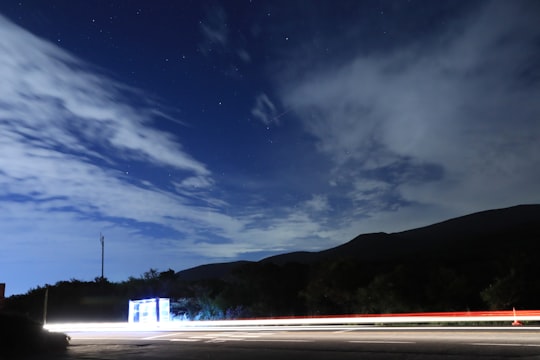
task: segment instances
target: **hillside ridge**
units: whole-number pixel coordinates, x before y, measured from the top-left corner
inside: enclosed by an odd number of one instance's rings
[[[444,255],[444,250],[468,244],[476,239],[481,247],[487,238],[494,240],[493,247],[501,245],[504,239],[500,239],[501,235],[517,231],[521,228],[533,228],[540,232],[540,204],[524,204],[505,208],[485,210],[446,220],[418,228],[392,233],[386,233],[382,232],[361,234],[349,241],[335,247],[315,252],[299,251],[275,255],[262,259],[257,263],[272,263],[278,265],[283,265],[289,263],[300,263],[307,264],[334,258],[345,257],[354,258],[363,262],[387,261],[412,255],[425,256],[433,256],[434,251]],[[209,278],[223,278],[236,268],[243,264],[256,262],[244,261],[203,265],[177,272],[179,278],[193,280]]]

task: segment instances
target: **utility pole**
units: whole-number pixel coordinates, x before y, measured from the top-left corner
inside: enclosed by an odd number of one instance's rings
[[[105,240],[104,242],[104,237],[100,231],[100,239],[102,251],[101,254],[102,254],[101,269],[101,279],[103,282],[104,278],[104,246]]]
[[[48,295],[49,289],[48,284],[45,290],[44,300],[43,313],[43,323],[45,326],[47,319],[48,301]]]

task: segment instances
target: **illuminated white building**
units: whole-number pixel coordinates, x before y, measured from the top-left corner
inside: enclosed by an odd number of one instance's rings
[[[167,298],[150,298],[152,299],[132,300],[129,301],[128,323],[143,323],[166,322],[170,321],[170,300]]]

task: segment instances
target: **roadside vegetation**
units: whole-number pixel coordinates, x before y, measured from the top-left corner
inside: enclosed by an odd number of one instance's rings
[[[347,243],[334,248],[315,253],[302,252],[279,255],[256,262],[242,262],[223,264],[211,264],[179,272],[169,269],[165,271],[151,269],[138,277],[133,277],[121,282],[113,282],[100,278],[90,281],[70,280],[35,288],[23,295],[11,296],[4,301],[5,310],[20,313],[38,321],[43,321],[45,292],[48,292],[47,320],[52,321],[126,321],[128,314],[128,300],[163,297],[171,299],[171,312],[176,320],[231,319],[254,317],[420,312],[464,311],[484,310],[540,309],[540,263],[536,257],[540,252],[540,205],[527,205],[478,213],[413,230],[391,234],[380,233],[361,235]]]
[[[5,309],[24,314],[36,320],[42,319],[45,292],[48,287],[48,320],[53,321],[123,321],[127,320],[128,300],[155,297],[171,298],[171,313],[178,320],[226,319],[273,316],[390,313],[426,311],[452,311],[485,310],[536,309],[540,307],[540,285],[535,275],[540,273],[540,267],[536,261],[507,262],[504,266],[498,261],[452,264],[418,261],[397,264],[385,263],[365,265],[345,257],[314,264],[289,263],[282,265],[270,263],[250,263],[239,266],[224,278],[206,279],[189,281],[181,280],[173,270],[161,272],[152,269],[137,278],[131,278],[123,282],[115,283],[100,279],[88,282],[73,279],[34,289],[25,294],[6,298]]]

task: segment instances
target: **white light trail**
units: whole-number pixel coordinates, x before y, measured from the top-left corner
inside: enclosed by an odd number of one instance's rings
[[[454,323],[509,322],[509,325],[516,321],[522,322],[529,321],[540,321],[540,310],[514,311],[468,312],[438,313],[381,314],[338,316],[312,317],[269,318],[253,319],[229,320],[181,321],[142,323],[114,322],[102,323],[69,323],[47,324],[43,327],[49,331],[62,332],[110,332],[179,331],[193,331],[234,330],[245,331],[268,330],[278,326],[282,329],[293,330],[301,328],[318,329],[334,325],[364,325],[407,324]]]

